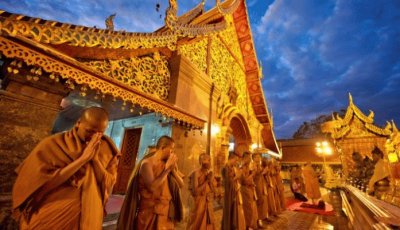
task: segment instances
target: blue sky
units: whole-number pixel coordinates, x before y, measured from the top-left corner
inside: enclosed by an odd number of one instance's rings
[[[247,0],[248,10],[258,57],[262,64],[264,77],[262,82],[268,105],[272,112],[274,120],[274,127],[277,138],[290,138],[301,124],[323,114],[329,114],[348,106],[348,92],[352,93],[355,102],[363,111],[374,110],[377,124],[382,125],[388,119],[400,123],[400,0],[385,0],[381,1],[361,0]],[[15,13],[75,24],[104,28],[104,20],[108,15],[116,13],[115,26],[116,30],[147,32],[153,31],[163,25],[165,10],[168,4],[168,0],[87,0],[83,1],[75,0],[62,1],[58,0],[0,0],[0,9]],[[201,0],[178,0],[180,14],[198,4]],[[206,2],[206,8],[212,7],[216,1],[210,0]],[[156,3],[160,3],[160,10],[156,10]]]

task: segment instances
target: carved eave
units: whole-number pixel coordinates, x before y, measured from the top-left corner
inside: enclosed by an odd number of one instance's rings
[[[254,112],[257,118],[264,127],[263,134],[264,144],[273,151],[280,153],[273,131],[273,125],[271,117],[269,113],[261,83],[260,74],[260,70],[252,36],[252,34],[245,1],[242,1],[233,15],[236,30],[241,50],[245,69],[247,86],[250,98]]]
[[[72,46],[85,47],[96,47],[118,49],[131,49],[146,48],[167,47],[173,50],[176,46],[177,34],[170,31],[149,33],[137,33],[121,31],[112,31],[104,29],[95,28],[75,25],[21,15],[15,14],[0,10],[0,29],[1,33],[12,37],[19,36],[26,37],[41,43],[57,45],[62,44],[67,44]]]
[[[389,122],[385,128],[381,128],[375,125],[374,124],[374,114],[372,110],[368,116],[363,113],[353,102],[351,94],[349,94],[349,105],[343,118],[338,115],[332,117],[332,121],[328,121],[321,125],[321,130],[326,133],[330,133],[332,138],[337,139],[341,138],[347,135],[351,130],[352,123],[354,119],[360,120],[364,126],[366,130],[368,130],[371,134],[380,136],[389,137],[391,133],[392,126]]]
[[[139,91],[134,88],[107,76],[102,74],[71,57],[67,56],[48,46],[39,43],[24,37],[13,38],[0,36],[0,51],[6,58],[15,59],[25,62],[29,66],[39,67],[49,74],[55,74],[63,78],[72,80],[79,85],[85,85],[92,89],[100,92],[140,106],[180,121],[180,123],[186,123],[190,126],[200,128],[204,127],[205,121],[194,116],[160,99],[155,98],[152,96]]]

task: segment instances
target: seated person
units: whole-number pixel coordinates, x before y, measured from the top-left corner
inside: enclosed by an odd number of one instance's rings
[[[293,194],[294,194],[295,199],[305,202],[309,200],[301,193],[302,189],[302,186],[300,182],[299,178],[296,177],[293,182],[291,186]]]

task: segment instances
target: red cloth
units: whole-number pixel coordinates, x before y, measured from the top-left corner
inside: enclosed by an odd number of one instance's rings
[[[287,209],[293,211],[297,211],[314,214],[325,215],[330,216],[335,214],[335,212],[333,209],[332,205],[329,205],[331,204],[325,202],[325,210],[310,208],[305,208],[300,206],[305,202],[297,202],[290,204],[287,208]]]

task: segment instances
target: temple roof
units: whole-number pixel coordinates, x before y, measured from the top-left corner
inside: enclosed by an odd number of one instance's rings
[[[167,11],[167,15],[165,20],[166,26],[152,33],[137,33],[121,31],[116,31],[75,25],[14,14],[4,11],[0,11],[0,30],[3,36],[11,37],[14,42],[30,43],[30,46],[36,46],[45,52],[49,52],[66,62],[74,62],[76,66],[96,76],[102,75],[78,63],[77,59],[86,59],[99,60],[129,58],[146,55],[158,52],[167,57],[171,56],[177,45],[181,41],[218,33],[226,28],[226,23],[224,19],[224,14],[233,14],[234,22],[243,59],[248,92],[256,117],[264,127],[262,134],[266,147],[278,153],[279,149],[276,143],[273,131],[273,123],[266,104],[261,82],[262,72],[257,60],[245,0],[228,0],[222,3],[217,2],[217,6],[204,13],[203,2],[180,17],[176,17],[177,7],[174,0]],[[198,125],[201,121],[194,122]]]
[[[366,136],[382,136],[387,137],[391,134],[392,124],[388,122],[384,128],[377,127],[374,123],[374,112],[370,110],[369,116],[366,115],[354,104],[353,99],[351,94],[349,92],[349,105],[343,118],[338,115],[333,115],[331,121],[326,122],[321,125],[321,130],[325,133],[331,133],[332,138],[336,139],[341,138],[347,136],[357,137]]]

